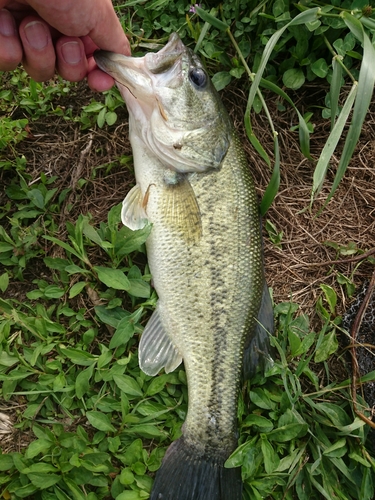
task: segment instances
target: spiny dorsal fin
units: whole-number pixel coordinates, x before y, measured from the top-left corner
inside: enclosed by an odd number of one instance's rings
[[[158,304],[155,310],[145,328],[142,335],[139,347],[139,364],[141,369],[148,375],[153,376],[159,373],[163,367],[166,373],[173,371],[182,361],[182,357],[177,349],[172,343],[162,324],[159,313]]]

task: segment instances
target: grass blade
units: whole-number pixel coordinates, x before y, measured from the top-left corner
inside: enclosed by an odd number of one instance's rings
[[[289,103],[293,108],[297,114],[299,122],[299,137],[301,150],[307,159],[311,159],[310,152],[310,133],[303,117],[295,105],[290,97],[279,87],[275,84],[267,80],[262,78],[260,81],[260,86],[272,91],[281,97]]]
[[[317,20],[320,12],[320,7],[309,9],[299,14],[292,20],[282,28],[273,34],[269,40],[263,52],[259,67],[250,90],[249,97],[250,108],[251,108],[257,91],[264,71],[267,63],[276,44],[284,32],[288,27],[303,24]]]
[[[244,118],[245,128],[249,139],[254,148],[267,164],[270,167],[271,163],[268,155],[255,135],[252,128],[251,122],[250,111],[250,107],[248,102],[245,113]]]
[[[338,61],[339,57],[342,61],[342,56],[337,55],[332,59],[332,64],[333,70],[331,83],[330,88],[331,112],[331,130],[333,130],[336,118],[338,107],[338,102],[340,93],[342,77],[342,66]]]
[[[204,21],[210,24],[221,31],[226,31],[229,27],[227,24],[222,21],[218,19],[213,15],[212,16],[213,8],[210,13],[207,12],[203,9],[201,7],[195,6],[195,11],[199,16]]]
[[[311,203],[313,202],[313,198],[318,194],[321,189],[323,183],[327,172],[330,160],[339,140],[352,108],[357,92],[358,86],[355,82],[347,98],[340,114],[327,140],[321,153],[317,164],[314,171],[313,180],[313,185],[311,199]]]
[[[273,172],[269,183],[263,196],[260,206],[261,215],[264,216],[267,211],[271,205],[278,191],[280,183],[280,159],[278,138],[276,134],[274,137],[274,144],[275,162]]]
[[[375,50],[371,42],[365,33],[361,24],[356,18],[345,12],[343,16],[344,20],[352,32],[356,37],[360,36],[358,32],[358,26],[362,30],[363,48],[363,59],[360,70],[358,81],[358,95],[361,97],[355,101],[352,119],[338,168],[331,190],[327,199],[325,205],[329,202],[345,173],[347,167],[352,156],[360,135],[362,126],[367,113],[373,92],[375,81]]]

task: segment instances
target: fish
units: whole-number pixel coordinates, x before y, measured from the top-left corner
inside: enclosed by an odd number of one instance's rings
[[[243,487],[240,468],[226,468],[225,463],[238,445],[237,409],[242,370],[246,379],[253,376],[258,366],[264,370],[273,359],[269,340],[273,330],[272,304],[264,275],[260,214],[254,184],[241,143],[230,118],[199,57],[174,33],[162,50],[139,57],[125,56],[104,51],[96,52],[94,56],[98,67],[113,77],[126,103],[129,114],[129,136],[132,148],[136,183],[124,199],[121,215],[123,224],[134,230],[153,225],[146,244],[148,262],[158,299],[155,309],[144,329],[139,343],[139,366],[147,374],[155,377],[163,368],[167,374],[184,362],[188,386],[188,409],[181,436],[169,446],[154,480],[150,500],[241,500]]]

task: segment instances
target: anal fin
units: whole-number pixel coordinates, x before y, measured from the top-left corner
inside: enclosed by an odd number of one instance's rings
[[[255,375],[258,367],[264,371],[273,364],[273,354],[270,342],[270,337],[274,331],[274,319],[272,302],[268,288],[266,283],[264,283],[261,304],[259,310],[256,324],[253,332],[251,332],[245,345],[243,370],[245,379],[249,379]]]
[[[162,324],[159,313],[158,305],[148,322],[143,332],[139,346],[139,364],[141,369],[148,375],[153,376],[159,373],[163,367],[168,374],[180,365],[182,361],[182,357],[178,350],[173,344],[170,338],[166,332]]]

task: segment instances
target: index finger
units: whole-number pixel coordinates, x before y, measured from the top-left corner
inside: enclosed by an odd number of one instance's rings
[[[127,55],[131,55],[130,45],[119,20],[110,1],[105,1],[100,4],[97,20],[98,20],[96,24],[88,35],[97,46],[102,49]]]

